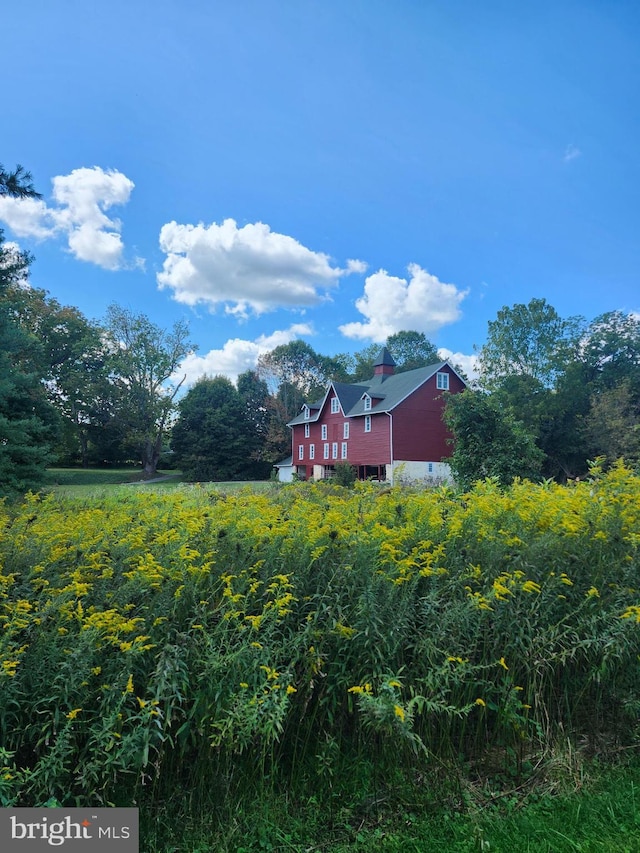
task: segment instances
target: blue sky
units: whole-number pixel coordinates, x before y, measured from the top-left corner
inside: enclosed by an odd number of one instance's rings
[[[9,169],[19,162],[33,173],[42,203],[0,199],[0,222],[8,239],[33,252],[32,283],[99,320],[114,300],[168,328],[177,318],[188,318],[198,352],[184,365],[191,381],[204,372],[234,377],[272,347],[300,336],[321,353],[353,352],[402,328],[423,331],[443,352],[467,366],[500,307],[544,297],[564,316],[640,310],[640,163],[637,150],[640,119],[640,3],[611,0],[517,4],[495,0],[232,0],[14,1],[0,55],[5,101],[0,161]]]

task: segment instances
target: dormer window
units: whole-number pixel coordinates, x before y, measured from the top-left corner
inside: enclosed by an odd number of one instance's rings
[[[449,390],[449,374],[444,372],[438,372],[436,375],[436,385],[438,390]]]
[[[372,398],[367,394],[365,394],[363,400],[364,398],[364,410],[366,411],[370,411],[372,407]]]
[[[338,398],[334,396],[334,397],[331,398],[331,413],[334,414],[339,412],[340,407]]]
[[[310,411],[309,407],[305,405],[303,411],[304,409],[304,419],[309,419],[310,415]]]

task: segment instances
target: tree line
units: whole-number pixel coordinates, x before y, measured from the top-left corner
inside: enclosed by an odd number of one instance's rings
[[[563,318],[543,299],[534,299],[527,303],[502,308],[488,326],[487,342],[478,351],[479,378],[475,389],[449,399],[444,417],[455,438],[452,466],[457,482],[464,487],[488,475],[506,485],[516,477],[564,481],[585,475],[591,462],[601,457],[607,465],[621,458],[634,467],[640,463],[640,316],[620,311],[609,311],[588,322],[579,315]]]
[[[178,370],[183,358],[194,349],[186,323],[180,321],[167,332],[142,315],[112,304],[101,323],[87,319],[76,307],[62,306],[44,291],[27,285],[31,256],[5,242],[0,230],[0,494],[12,494],[39,487],[49,464],[92,466],[117,465],[135,460],[150,478],[161,464],[175,464],[192,480],[257,479],[269,477],[274,463],[291,454],[291,438],[286,424],[298,414],[303,403],[320,399],[329,381],[354,382],[370,379],[381,346],[373,344],[354,354],[323,355],[299,339],[261,355],[256,368],[240,375],[235,384],[224,376],[202,377],[186,393]],[[640,317],[612,310],[589,322],[579,316],[563,318],[542,298],[503,308],[489,325],[486,343],[478,350],[479,378],[462,394],[449,396],[444,417],[454,437],[452,467],[457,481],[463,486],[488,475],[508,484],[515,476],[562,480],[583,475],[594,457],[621,458],[635,465],[640,459]],[[436,347],[421,333],[408,330],[390,336],[385,343],[395,359],[397,373],[440,361]],[[9,173],[0,166],[0,195],[37,198],[30,174],[20,167]]]

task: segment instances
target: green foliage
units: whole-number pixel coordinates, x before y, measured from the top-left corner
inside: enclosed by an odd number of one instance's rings
[[[498,405],[524,425],[544,455],[542,475],[560,480],[586,474],[590,457],[606,456],[611,460],[624,456],[632,461],[637,458],[637,415],[640,405],[640,320],[635,316],[616,311],[601,315],[587,325],[578,316],[564,320],[544,300],[534,299],[528,304],[502,308],[496,320],[490,323],[487,342],[480,351],[481,385],[492,392]]]
[[[25,285],[32,258],[29,254],[5,245],[2,229],[0,232],[0,496],[10,496],[38,486],[43,477],[45,466],[53,459],[52,446],[57,426],[54,410],[48,404],[42,381],[44,377],[41,348],[37,338],[24,322],[25,294],[29,293]],[[31,175],[20,165],[12,172],[5,170],[0,164],[0,195],[22,198],[38,198],[32,183]]]
[[[478,361],[480,368],[480,381],[485,390],[496,390],[506,378],[515,375],[523,375],[531,377],[546,387],[553,387],[557,377],[575,355],[583,324],[582,318],[576,317],[562,319],[544,299],[532,299],[527,305],[517,304],[511,307],[503,307],[498,313],[496,320],[488,323],[487,341],[480,350]]]
[[[459,496],[447,489],[407,493],[357,484],[354,490],[304,483],[259,494],[193,489],[161,496],[128,488],[112,498],[71,500],[28,496],[22,506],[0,509],[0,617],[3,627],[0,649],[0,735],[7,772],[1,794],[9,802],[140,802],[155,808],[185,789],[191,802],[215,802],[222,813],[285,791],[330,812],[353,794],[356,777],[362,799],[378,800],[378,790],[397,777],[411,798],[448,785],[460,795],[460,779],[499,759],[500,772],[513,789],[559,743],[632,743],[637,730],[640,600],[637,588],[640,480],[621,466],[570,487],[518,483],[504,491],[490,480]]]
[[[439,355],[436,347],[426,337],[423,333],[412,331],[400,331],[388,337],[385,343],[396,363],[395,373],[398,373],[437,363],[442,360]]]
[[[174,408],[174,400],[182,383],[172,380],[182,360],[194,346],[188,341],[188,324],[177,321],[170,332],[161,329],[142,314],[136,314],[115,304],[108,308],[106,328],[112,345],[109,363],[115,385],[121,401],[117,414],[122,429],[133,452],[141,460],[146,476],[154,476],[161,455],[164,433]]]
[[[347,488],[353,488],[357,480],[357,471],[354,466],[346,462],[336,462],[334,468],[335,472],[332,481]]]
[[[20,494],[30,488],[37,488],[42,481],[46,465],[53,460],[52,447],[58,426],[55,413],[47,400],[43,383],[44,375],[42,349],[38,338],[32,334],[24,320],[24,281],[28,273],[30,257],[26,254],[4,246],[0,230],[0,496]]]
[[[12,171],[7,171],[0,163],[0,196],[8,196],[18,198],[41,198],[41,195],[35,190],[31,173],[26,170],[23,166],[19,165]]]
[[[179,416],[172,432],[171,445],[175,455],[175,462],[182,470],[187,479],[198,481],[226,480],[249,477],[254,467],[253,456],[258,447],[259,437],[255,428],[255,423],[249,416],[245,402],[233,384],[225,377],[219,376],[212,379],[206,378],[199,380],[179,403]]]
[[[534,435],[528,432],[522,423],[514,418],[509,409],[502,407],[496,395],[488,396],[476,391],[467,390],[460,394],[448,396],[444,416],[448,429],[452,432],[454,451],[449,461],[455,479],[461,488],[467,489],[476,481],[489,477],[504,485],[510,484],[516,477],[534,479],[539,477],[545,455],[535,445]]]

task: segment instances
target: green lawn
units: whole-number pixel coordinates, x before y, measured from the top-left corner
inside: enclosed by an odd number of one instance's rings
[[[358,853],[365,850],[380,853],[578,853],[640,853],[640,768],[637,763],[627,766],[609,767],[589,766],[590,780],[573,791],[565,778],[565,792],[531,788],[489,798],[471,796],[463,809],[436,803],[431,795],[422,803],[403,798],[400,790],[390,800],[385,798],[377,811],[338,801],[330,812],[311,802],[293,804],[287,799],[257,802],[251,815],[240,808],[215,828],[211,825],[216,803],[210,803],[197,815],[181,813],[179,797],[162,815],[141,811],[141,849],[149,853],[248,853],[263,851],[287,851],[291,853]]]
[[[121,489],[139,488],[156,491],[165,491],[180,488],[197,488],[204,487],[222,490],[228,492],[250,487],[254,490],[262,490],[273,486],[273,481],[237,481],[196,484],[185,483],[182,472],[174,470],[159,470],[155,479],[150,481],[143,479],[140,468],[100,469],[48,468],[45,490],[66,497],[97,497],[116,493]]]

